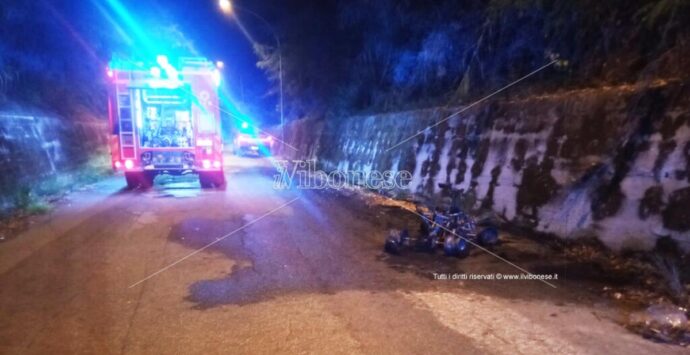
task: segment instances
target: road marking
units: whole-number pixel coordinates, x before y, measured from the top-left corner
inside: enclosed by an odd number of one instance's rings
[[[548,323],[540,324],[523,314],[520,304],[508,303],[494,297],[481,295],[473,293],[461,294],[425,291],[426,292],[401,292],[404,297],[410,301],[417,307],[431,312],[440,323],[460,334],[470,337],[473,343],[487,353],[498,354],[581,354],[588,353],[584,349],[563,338],[563,334],[548,327]]]
[[[431,125],[424,128],[413,135],[386,149],[385,152],[387,152],[405,143],[421,134],[423,134],[426,130],[437,126],[453,117],[454,117],[474,106],[490,98],[514,85],[552,65],[558,61],[557,59],[548,63],[524,76],[512,82],[498,90],[486,96],[455,112],[443,119]]]
[[[536,280],[540,281],[554,288],[558,288],[553,284],[540,278],[523,268],[494,253],[489,250],[466,238],[459,235],[440,224],[436,224],[442,229],[466,241],[476,247],[480,249],[511,266],[531,276]],[[425,216],[415,211],[408,210],[425,220],[435,224],[432,220]]]
[[[291,204],[300,199],[300,197],[296,197],[288,202],[267,212],[259,217],[251,221],[227,234],[206,245],[201,248],[194,251],[172,263],[129,286],[128,288],[132,288],[144,282],[169,269],[192,256],[202,251],[240,231],[244,229],[266,217]]]

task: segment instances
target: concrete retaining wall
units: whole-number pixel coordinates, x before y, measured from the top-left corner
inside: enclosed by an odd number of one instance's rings
[[[292,157],[316,157],[325,170],[361,171],[406,169],[414,175],[409,191],[425,199],[441,194],[438,183],[451,183],[454,187],[474,191],[477,197],[476,207],[490,208],[513,223],[566,238],[593,234],[613,249],[649,249],[659,236],[670,235],[686,250],[690,250],[690,95],[687,83],[658,82],[644,87],[627,86],[582,90],[517,100],[498,100],[481,104],[445,121],[457,108],[446,108],[353,117],[325,122],[306,120],[293,122],[287,129],[288,142],[300,149],[298,153],[287,149]],[[388,149],[418,132],[423,132],[401,145]]]
[[[75,120],[40,114],[16,114],[9,112],[0,112],[0,210],[5,210],[13,206],[17,194],[36,187],[44,179],[74,170],[86,163],[95,155],[105,153],[107,148],[107,122],[88,117]]]

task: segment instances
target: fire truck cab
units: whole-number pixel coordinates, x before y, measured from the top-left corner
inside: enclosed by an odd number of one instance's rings
[[[217,90],[220,83],[220,73],[213,63],[203,58],[180,58],[176,66],[171,64],[166,56],[158,56],[154,61],[148,62],[112,59],[107,72],[111,84],[109,90],[108,107],[111,137],[110,144],[113,169],[123,171],[129,188],[152,187],[155,176],[161,174],[179,175],[186,174],[198,174],[202,188],[225,188],[225,177],[223,171],[223,147],[221,135],[220,116]]]

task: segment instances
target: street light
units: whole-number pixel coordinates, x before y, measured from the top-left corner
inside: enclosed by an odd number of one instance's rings
[[[281,43],[275,31],[268,21],[258,14],[245,8],[237,6],[233,6],[230,0],[219,0],[219,6],[222,12],[228,15],[232,15],[234,12],[233,8],[239,9],[252,15],[265,24],[272,34],[276,42],[279,56],[279,82],[280,104],[280,115],[281,137],[281,141],[284,142],[284,111],[283,88],[282,52]],[[248,39],[253,42],[251,38]]]
[[[227,14],[231,14],[232,12],[232,2],[231,4],[230,0],[219,0],[219,6],[222,12],[226,13]]]

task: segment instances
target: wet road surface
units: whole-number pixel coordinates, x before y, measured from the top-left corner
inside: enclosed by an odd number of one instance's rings
[[[113,177],[67,197],[51,214],[36,218],[30,229],[0,245],[0,353],[329,353],[406,353],[501,354],[592,353],[683,353],[681,348],[649,342],[629,332],[616,323],[618,315],[607,303],[584,290],[578,280],[566,270],[554,289],[538,281],[435,281],[432,273],[518,273],[512,267],[477,250],[466,260],[416,253],[393,257],[382,253],[382,241],[388,229],[414,223],[415,217],[396,208],[375,205],[350,192],[273,190],[273,168],[267,159],[231,158],[227,169],[228,185],[227,191],[202,191],[193,179],[158,179],[154,189],[147,191],[125,191],[123,177]],[[531,270],[548,268],[539,264],[539,254],[509,245],[501,253]]]

